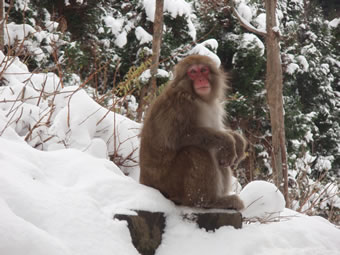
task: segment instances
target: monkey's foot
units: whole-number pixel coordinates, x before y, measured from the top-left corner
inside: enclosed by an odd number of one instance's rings
[[[234,209],[238,211],[239,211],[243,210],[245,206],[244,205],[243,201],[238,197],[240,196],[233,194],[235,195],[231,195],[223,197],[217,200],[214,206],[215,208],[226,209]]]

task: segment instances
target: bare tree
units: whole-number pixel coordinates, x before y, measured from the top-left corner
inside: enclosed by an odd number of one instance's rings
[[[148,102],[144,98],[149,95],[152,97],[148,100],[152,100],[154,98],[157,87],[157,77],[156,77],[159,65],[160,49],[162,41],[163,22],[163,18],[164,0],[156,0],[155,14],[153,26],[153,30],[152,53],[152,59],[151,66],[150,70],[151,78],[150,82],[147,88],[142,89],[141,93],[141,97],[137,112],[137,121],[141,121],[143,112]]]
[[[153,51],[151,67],[150,71],[151,75],[151,79],[150,83],[151,93],[155,93],[157,85],[156,82],[156,77],[159,64],[160,50],[161,42],[162,42],[163,20],[163,16],[164,0],[156,0],[155,16],[154,21],[153,28],[153,32],[152,53]]]
[[[274,182],[279,188],[284,180],[284,187],[283,189],[287,205],[289,204],[288,197],[288,180],[287,161],[285,139],[284,111],[283,104],[283,86],[282,67],[281,63],[279,42],[280,38],[279,30],[276,23],[276,10],[277,0],[265,0],[266,14],[266,28],[267,34],[266,38],[267,58],[266,82],[267,98],[270,114],[272,134],[272,164],[274,175]]]
[[[262,31],[255,28],[241,17],[235,8],[233,8],[234,13],[240,22],[241,26],[252,32],[265,37],[266,43],[267,64],[266,65],[266,79],[267,101],[270,113],[272,137],[272,157],[273,179],[275,184],[283,191],[287,205],[289,205],[288,188],[288,180],[287,161],[285,139],[285,132],[283,100],[283,82],[279,43],[280,37],[279,30],[276,23],[276,12],[277,0],[265,0],[266,16],[266,31]]]
[[[4,0],[0,0],[0,50],[3,51],[4,51],[4,32],[5,16],[5,11]]]

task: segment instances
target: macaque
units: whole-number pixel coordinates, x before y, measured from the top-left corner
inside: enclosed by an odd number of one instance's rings
[[[177,204],[193,207],[231,209],[241,210],[245,207],[241,199],[235,194],[231,194],[231,168],[244,158],[246,145],[245,139],[239,134],[228,129],[224,124],[225,113],[223,103],[227,86],[225,73],[220,70],[212,59],[206,56],[192,55],[184,59],[176,65],[174,72],[174,78],[167,86],[162,93],[149,108],[141,133],[140,162],[140,183],[144,184],[157,189],[165,196]]]

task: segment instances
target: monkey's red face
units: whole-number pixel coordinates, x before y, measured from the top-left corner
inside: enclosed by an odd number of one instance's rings
[[[193,86],[196,93],[201,96],[205,96],[210,94],[211,90],[211,86],[209,81],[209,77],[210,71],[209,67],[203,64],[197,64],[190,66],[187,71],[187,74],[189,77],[193,82]]]

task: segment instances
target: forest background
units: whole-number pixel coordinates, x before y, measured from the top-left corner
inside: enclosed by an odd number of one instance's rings
[[[106,108],[124,115],[138,122],[142,122],[145,104],[150,103],[152,97],[144,95],[150,81],[154,8],[150,8],[152,1],[146,0],[123,1],[105,0],[77,0],[63,1],[19,0],[2,2],[6,24],[3,30],[3,51],[5,55],[19,57],[28,67],[31,73],[54,73],[59,77],[62,87],[77,85],[85,89],[94,100]],[[278,1],[277,14],[280,33],[280,44],[282,65],[289,194],[291,202],[290,207],[301,212],[320,215],[336,223],[340,223],[340,204],[339,195],[340,173],[340,25],[339,1],[305,0]],[[171,69],[182,58],[193,53],[207,54],[220,61],[222,67],[231,74],[231,89],[226,99],[227,103],[228,121],[232,128],[243,132],[250,144],[247,158],[235,173],[242,185],[257,179],[272,181],[271,153],[272,149],[270,119],[266,98],[265,79],[266,67],[265,42],[263,38],[244,29],[235,15],[233,8],[250,24],[258,30],[265,29],[265,10],[263,1],[256,0],[220,1],[175,0],[177,5],[164,3],[164,23],[156,94],[160,92],[171,76]],[[31,125],[22,136],[33,147],[43,151],[50,140],[32,136],[40,125]],[[129,175],[129,165],[139,163],[128,157],[123,158],[111,149],[108,156]],[[0,88],[9,82],[1,75]]]

